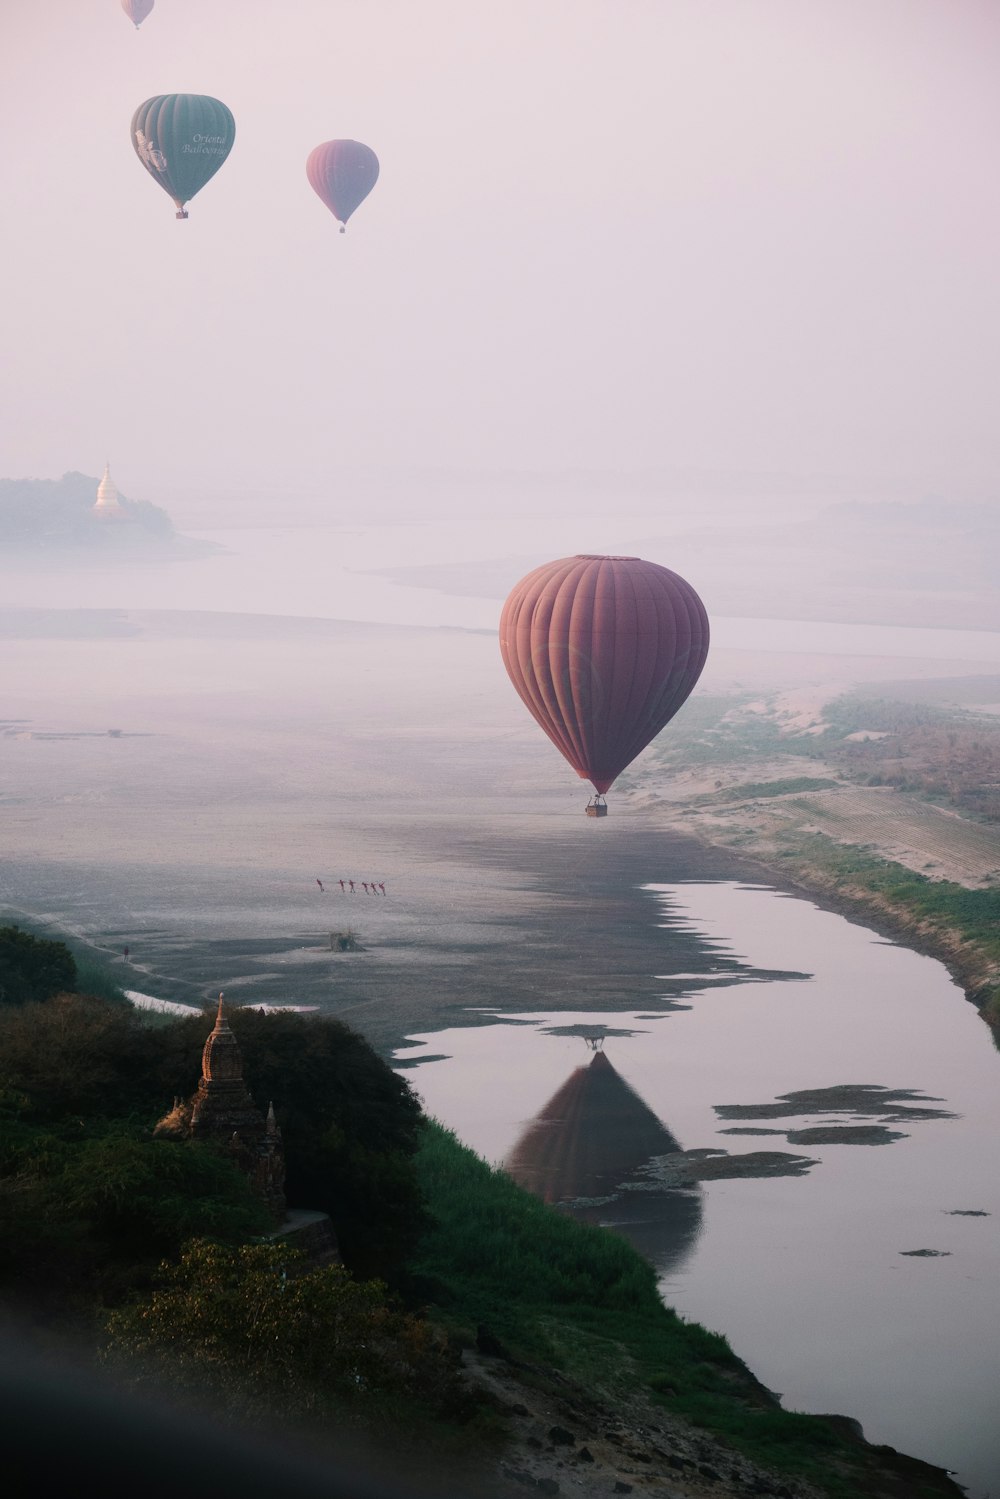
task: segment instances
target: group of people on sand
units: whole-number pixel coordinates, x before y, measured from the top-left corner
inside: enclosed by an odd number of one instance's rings
[[[360,881],[339,879],[341,893],[357,893],[356,887],[359,883],[366,894],[376,895],[380,893],[382,897],[386,895],[385,883],[381,881]],[[328,893],[322,881],[317,878],[316,882],[322,893]]]

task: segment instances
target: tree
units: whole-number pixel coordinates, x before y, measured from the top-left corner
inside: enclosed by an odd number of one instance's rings
[[[0,1004],[17,1005],[47,1000],[60,992],[73,990],[77,980],[76,964],[71,953],[64,943],[35,937],[15,925],[0,926]]]
[[[309,1270],[301,1255],[285,1246],[258,1243],[231,1249],[203,1239],[188,1244],[178,1263],[160,1266],[160,1283],[149,1298],[114,1311],[109,1318],[106,1359],[140,1387],[168,1383],[171,1391],[210,1392],[229,1414],[296,1420],[323,1414],[334,1404],[378,1401],[401,1396],[439,1407],[462,1403],[455,1362],[444,1341],[425,1321],[396,1309],[379,1281],[357,1281],[339,1265]]]

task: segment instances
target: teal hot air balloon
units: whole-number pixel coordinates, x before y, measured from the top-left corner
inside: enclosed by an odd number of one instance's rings
[[[227,106],[211,96],[191,94],[167,94],[148,99],[136,110],[131,123],[131,138],[137,156],[152,177],[175,202],[177,219],[187,219],[185,205],[215,174],[227,159],[235,138],[235,120]]]

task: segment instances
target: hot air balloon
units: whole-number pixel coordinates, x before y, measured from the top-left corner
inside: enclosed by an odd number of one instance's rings
[[[122,9],[138,30],[143,20],[147,18],[154,6],[154,0],[121,0]]]
[[[178,219],[187,219],[185,204],[203,187],[225,162],[234,143],[235,123],[231,110],[212,96],[189,94],[169,94],[148,99],[136,110],[131,123],[132,142],[137,155],[148,172],[176,203]]]
[[[340,232],[344,233],[348,219],[371,191],[379,175],[379,163],[376,155],[367,145],[351,140],[335,140],[319,145],[310,153],[306,163],[307,176],[311,186],[341,224]]]
[[[616,778],[677,712],[695,686],[708,653],[709,629],[706,611],[694,590],[679,574],[640,558],[583,554],[545,564],[527,575],[514,587],[503,608],[500,625],[500,650],[511,681],[533,717],[581,777],[591,781],[598,794],[587,807],[588,816],[607,815],[603,797]]]

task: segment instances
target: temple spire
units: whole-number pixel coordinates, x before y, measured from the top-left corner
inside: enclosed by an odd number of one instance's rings
[[[121,504],[118,490],[110,474],[110,464],[108,459],[105,465],[104,472],[98,486],[96,499],[92,512],[95,517],[107,519],[124,518],[126,513],[124,508]]]

